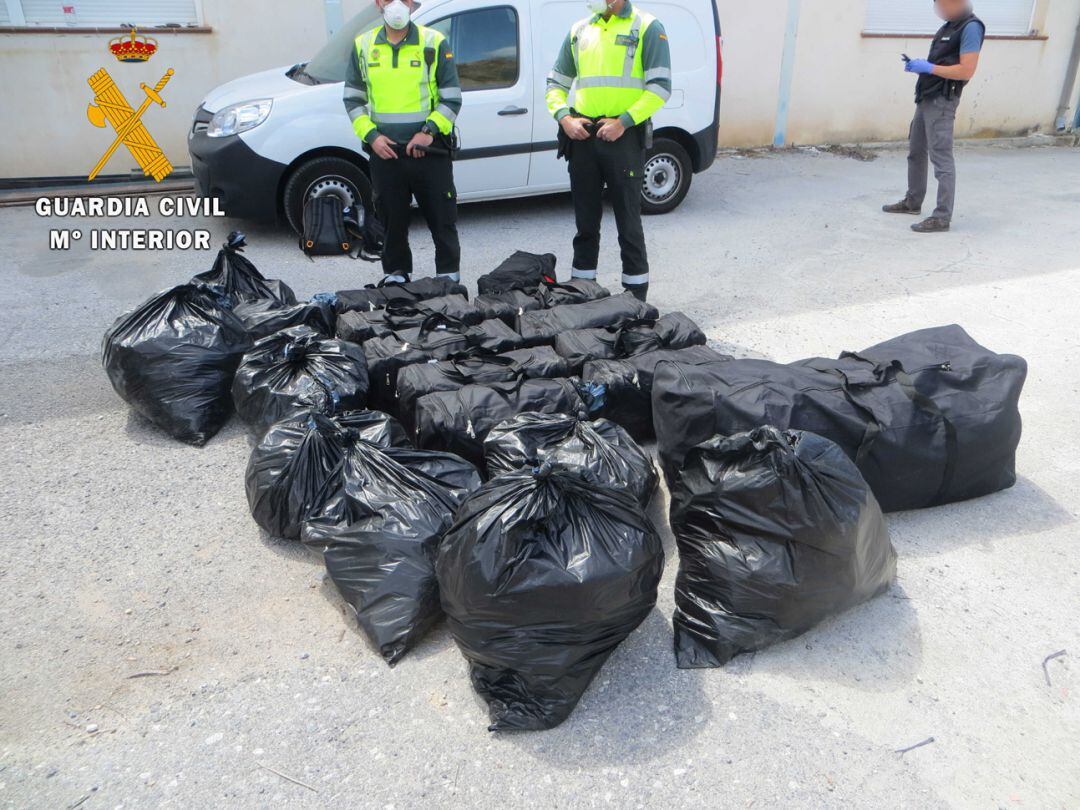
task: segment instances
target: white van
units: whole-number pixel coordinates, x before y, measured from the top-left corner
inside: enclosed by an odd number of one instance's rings
[[[189,136],[189,152],[199,195],[219,197],[227,214],[240,218],[273,219],[282,216],[298,231],[305,201],[314,196],[336,193],[347,204],[371,198],[366,159],[343,105],[343,79],[356,36],[382,22],[375,3],[341,28],[309,62],[250,75],[220,86],[208,94],[196,112]],[[589,15],[583,0],[426,0],[413,16],[416,22],[436,28],[449,38],[465,96],[457,124],[460,148],[455,157],[455,181],[460,202],[551,194],[570,189],[566,162],[556,159],[557,125],[545,109],[545,80],[571,23]],[[673,86],[671,99],[655,117],[654,148],[649,152],[642,190],[645,213],[664,213],[675,208],[687,194],[693,173],[707,169],[715,159],[722,69],[720,27],[714,0],[646,0],[640,7],[656,15],[665,26],[671,47]]]

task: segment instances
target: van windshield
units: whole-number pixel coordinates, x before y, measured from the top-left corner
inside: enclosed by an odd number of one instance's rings
[[[381,21],[381,13],[376,3],[372,4],[355,16],[336,32],[306,65],[302,70],[306,76],[318,83],[343,82],[356,37],[373,27]]]

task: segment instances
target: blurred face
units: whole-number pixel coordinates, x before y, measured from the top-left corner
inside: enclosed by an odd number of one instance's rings
[[[418,6],[416,0],[375,0],[376,4],[383,14],[384,21],[391,29],[402,30],[408,26],[412,11]]]
[[[957,19],[965,15],[971,7],[970,0],[935,0],[935,10],[938,16],[946,21]]]

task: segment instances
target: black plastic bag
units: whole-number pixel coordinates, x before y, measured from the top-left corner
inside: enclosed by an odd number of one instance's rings
[[[307,327],[295,327],[264,338],[245,356],[237,371],[232,390],[236,410],[255,435],[260,437],[274,424],[295,415],[313,411],[330,414],[365,408],[368,391],[367,364],[362,347],[343,341],[324,338]]]
[[[493,476],[517,470],[538,468],[548,463],[560,466],[586,469],[596,482],[628,490],[643,507],[648,505],[657,484],[657,475],[652,460],[623,428],[608,420],[582,421],[574,415],[525,413],[501,423],[490,431],[484,442],[484,457],[488,473]]]
[[[299,326],[306,326],[328,338],[334,334],[336,317],[333,307],[326,299],[314,299],[310,301],[283,306],[273,299],[260,299],[239,304],[232,310],[247,330],[254,342],[282,330]]]
[[[417,400],[415,410],[415,440],[419,446],[429,449],[453,452],[478,465],[483,465],[483,442],[492,428],[504,421],[522,413],[552,413],[569,414],[585,420],[588,416],[588,407],[580,395],[574,382],[569,379],[521,379],[515,381],[482,385],[467,385],[457,390],[427,394]]]
[[[343,463],[340,484],[319,512],[304,522],[303,543],[323,549],[323,558],[328,572],[344,599],[355,609],[360,625],[387,663],[394,665],[442,616],[434,567],[439,544],[452,522],[453,514],[466,496],[481,484],[477,469],[454,455],[401,448],[383,449],[359,440],[350,446]]]
[[[535,347],[496,355],[476,354],[455,359],[409,365],[398,371],[394,411],[411,432],[416,424],[414,418],[416,402],[424,395],[441,391],[454,391],[471,384],[485,384],[510,381],[523,378],[538,379],[566,377],[569,372],[569,364],[549,347]]]
[[[524,313],[518,317],[517,330],[529,345],[551,344],[559,334],[572,330],[602,327],[616,327],[635,321],[658,318],[659,314],[655,307],[640,301],[630,292],[581,304],[562,306]]]
[[[451,295],[418,301],[391,300],[383,309],[371,311],[352,311],[345,313],[338,318],[336,335],[339,339],[362,343],[373,338],[387,336],[404,329],[420,327],[429,316],[436,314],[444,315],[470,325],[484,321],[483,312],[461,295]]]
[[[758,359],[657,369],[653,400],[661,463],[670,480],[690,447],[716,434],[729,435],[770,423],[782,429],[810,430],[836,442],[856,463],[885,511],[920,508],[973,498],[1007,488],[1015,482],[1014,460],[1022,429],[1018,403],[1028,368],[1021,357],[993,353],[978,344],[956,325],[917,331],[836,360],[815,358],[784,365]]]
[[[385,337],[368,340],[364,345],[367,358],[373,406],[382,410],[393,411],[397,372],[406,366],[416,363],[449,359],[473,352],[486,352],[497,354],[522,348],[524,343],[520,335],[500,320],[491,320],[472,325],[440,315],[432,315],[421,326],[399,331]]]
[[[664,361],[691,363],[730,360],[731,358],[705,346],[693,346],[688,348],[652,351],[622,360],[598,360],[586,362],[582,374],[582,383],[601,393],[593,415],[610,419],[624,428],[638,441],[646,441],[654,437],[652,402],[653,377],[656,367]]]
[[[664,560],[659,534],[630,493],[590,481],[584,471],[546,466],[535,472],[513,472],[492,479],[463,504],[440,549],[437,568],[442,604],[451,632],[470,665],[472,685],[488,704],[493,730],[553,728],[565,720],[613,650],[634,630],[654,607]]]
[[[172,437],[199,447],[218,432],[234,411],[229,388],[242,357],[251,347],[251,341],[241,322],[230,312],[231,302],[217,290],[200,285],[184,284],[159,293],[118,319],[103,336],[102,363],[116,392],[133,408]]]
[[[620,326],[568,331],[558,335],[554,342],[555,351],[569,359],[579,371],[586,361],[600,359],[620,359],[662,349],[679,349],[706,344],[706,337],[697,324],[680,311],[666,314],[655,320],[634,321]]]
[[[680,566],[676,584],[674,624],[677,665],[681,668],[717,667],[741,652],[752,651],[801,634],[825,618],[886,591],[896,574],[896,558],[879,505],[862,476],[837,445],[815,434],[764,427],[727,438],[717,436],[690,450],[671,494],[671,523],[679,548]]]
[[[377,284],[368,285],[362,289],[338,291],[334,295],[335,306],[338,315],[351,311],[370,311],[384,308],[389,301],[420,301],[450,295],[460,295],[468,298],[468,291],[466,287],[447,278],[437,276],[427,277],[404,283],[388,282],[384,279]]]
[[[545,282],[538,290],[536,294],[543,308],[584,303],[610,297],[610,291],[593,280],[572,279],[566,282],[556,283]]]
[[[270,299],[284,306],[298,303],[295,294],[284,282],[274,279],[266,279],[242,253],[246,243],[244,234],[235,230],[228,237],[218,254],[211,270],[195,276],[190,283],[221,287],[235,308],[240,303]]]
[[[325,500],[334,494],[347,450],[358,440],[383,448],[412,446],[401,425],[389,415],[375,411],[352,411],[332,417],[316,413],[301,414],[273,425],[252,450],[245,477],[247,499],[251,513],[257,524],[273,536],[295,540],[300,538],[303,521],[321,508]]]
[[[534,254],[519,250],[506,259],[493,271],[480,277],[477,281],[479,295],[487,295],[517,290],[534,294],[543,283],[556,283],[555,269],[557,260],[554,254]]]

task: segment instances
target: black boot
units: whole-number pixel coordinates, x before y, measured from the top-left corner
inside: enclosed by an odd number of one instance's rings
[[[624,285],[624,291],[632,293],[638,300],[644,303],[647,299],[649,285],[647,284],[631,285]]]

